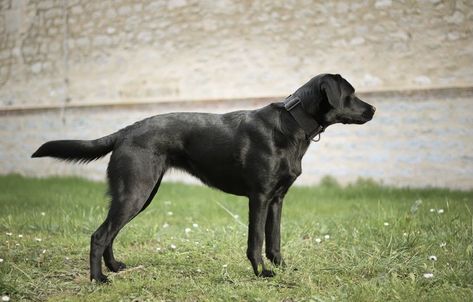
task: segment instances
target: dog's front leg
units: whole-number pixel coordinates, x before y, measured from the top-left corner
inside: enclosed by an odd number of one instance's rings
[[[268,209],[266,223],[265,227],[266,255],[269,260],[276,266],[284,266],[285,264],[280,251],[280,228],[283,197],[275,197],[271,202]]]
[[[274,276],[274,273],[265,267],[262,256],[262,249],[265,233],[264,233],[269,201],[265,197],[265,196],[261,194],[250,198],[249,203],[249,218],[248,241],[247,256],[250,261],[256,276],[269,277]]]

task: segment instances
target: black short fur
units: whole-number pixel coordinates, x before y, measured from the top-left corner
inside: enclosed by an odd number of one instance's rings
[[[101,257],[113,273],[125,268],[123,263],[115,260],[112,247],[115,238],[124,225],[147,207],[153,198],[167,169],[171,167],[184,170],[200,179],[203,183],[228,193],[249,197],[249,219],[247,255],[257,276],[272,276],[273,272],[265,267],[262,256],[263,241],[266,241],[266,257],[276,265],[283,264],[280,248],[280,223],[283,199],[289,188],[301,173],[301,160],[310,143],[296,121],[285,109],[282,103],[273,103],[257,110],[239,111],[222,114],[196,113],[173,113],[154,116],[138,122],[106,137],[90,141],[66,140],[46,142],[31,157],[53,157],[71,161],[88,162],[112,152],[107,172],[111,202],[110,210],[104,222],[92,236],[90,252],[90,278],[102,282],[108,281],[101,268]],[[363,124],[374,116],[375,108],[357,98],[351,85],[339,75],[324,74],[313,78],[293,94],[301,99],[304,110],[325,128],[334,123]]]

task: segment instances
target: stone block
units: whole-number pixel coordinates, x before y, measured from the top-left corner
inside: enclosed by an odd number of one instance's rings
[[[459,39],[460,39],[461,35],[459,32],[455,31],[451,32],[450,31],[447,35],[447,39],[451,41],[455,41]]]
[[[20,10],[18,9],[7,10],[3,12],[4,18],[5,30],[7,34],[10,34],[19,32],[21,24],[23,19],[23,15],[22,15]]]
[[[43,1],[38,1],[37,5],[38,9],[45,10],[52,8],[54,5],[54,1],[52,0],[41,0]]]
[[[141,12],[143,9],[143,5],[142,3],[138,3],[134,5],[133,4],[133,8],[135,12]]]
[[[8,50],[5,49],[0,51],[0,60],[4,61],[5,60],[9,58],[10,58],[11,54],[11,52],[12,51]]]
[[[92,45],[97,46],[106,46],[111,44],[111,40],[110,37],[103,35],[98,35],[93,38]]]
[[[50,53],[51,52],[59,52],[57,51],[61,50],[61,43],[60,43],[56,41],[52,41],[51,43],[50,41],[48,48]]]
[[[122,6],[118,8],[118,14],[122,16],[126,16],[131,14],[132,12],[132,7],[127,5],[126,6]]]
[[[444,20],[448,22],[449,23],[458,25],[463,23],[465,19],[465,17],[463,13],[458,11],[455,11],[452,15],[444,17]]]
[[[169,9],[173,9],[180,8],[186,6],[187,2],[186,0],[168,0],[167,4],[167,8]]]
[[[57,35],[59,32],[58,28],[56,27],[51,27],[46,31],[48,31],[48,35],[53,37]]]
[[[70,8],[70,10],[71,14],[76,15],[80,15],[84,13],[84,10],[82,6],[81,5],[77,5]]]
[[[363,37],[359,36],[357,37],[355,37],[350,40],[350,45],[355,46],[361,45],[365,44],[365,39]]]
[[[48,19],[51,19],[58,16],[63,16],[63,10],[59,8],[51,8],[53,9],[49,9],[44,12],[44,17]]]
[[[47,71],[48,71],[52,70],[53,66],[51,62],[50,61],[46,61],[42,63],[42,70]]]
[[[56,26],[63,26],[64,22],[65,22],[63,17],[61,16],[62,17],[58,17],[54,19],[52,23]]]
[[[42,68],[42,64],[39,62],[32,64],[31,67],[31,71],[35,74],[37,74],[41,72]]]
[[[105,15],[107,18],[112,19],[116,17],[117,15],[116,10],[114,8],[110,8],[106,11]]]
[[[376,0],[374,6],[375,4],[375,8],[380,9],[382,9],[390,7],[392,4],[392,0]]]
[[[88,48],[90,45],[90,39],[87,37],[80,37],[74,40],[75,45],[81,48]]]
[[[432,82],[430,78],[428,76],[424,75],[420,75],[414,78],[414,83],[418,85],[424,86],[426,85],[430,85]]]
[[[152,33],[148,31],[144,31],[137,34],[137,40],[144,43],[148,43],[152,41],[153,37]]]
[[[364,87],[378,87],[382,85],[383,81],[378,77],[368,73],[363,76],[361,83]]]

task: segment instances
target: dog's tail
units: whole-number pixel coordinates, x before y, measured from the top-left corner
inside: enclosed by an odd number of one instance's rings
[[[50,141],[43,144],[37,151],[32,154],[31,158],[42,157],[52,157],[68,161],[86,163],[101,158],[113,150],[117,139],[117,133],[94,140],[62,140]]]

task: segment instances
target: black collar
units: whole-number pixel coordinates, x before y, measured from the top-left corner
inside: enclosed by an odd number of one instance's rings
[[[284,102],[284,108],[288,111],[298,124],[304,131],[306,135],[306,139],[309,140],[316,141],[316,142],[320,140],[320,135],[318,139],[314,140],[314,136],[315,137],[324,131],[324,127],[317,122],[313,117],[306,112],[302,106],[301,102],[302,102],[300,98],[296,96],[291,95],[286,98]]]

